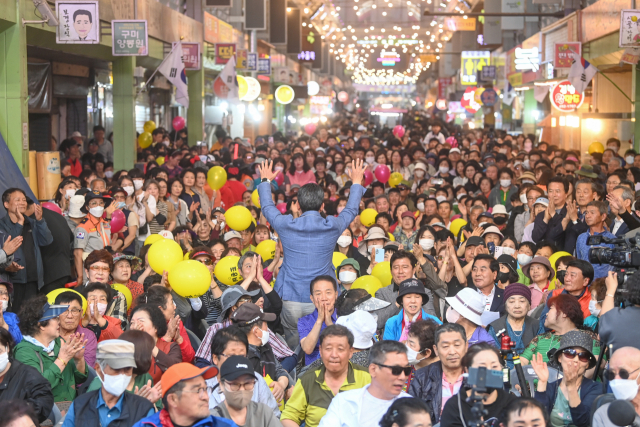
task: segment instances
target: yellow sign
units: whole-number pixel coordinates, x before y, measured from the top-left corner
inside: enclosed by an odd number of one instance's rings
[[[248,84],[246,80],[245,81],[245,77],[239,75],[237,76],[236,76],[238,84],[238,98],[242,100],[246,95],[248,91]]]
[[[445,28],[451,31],[476,31],[476,18],[470,17],[465,18],[461,16],[457,16],[455,17],[445,18]]]
[[[523,83],[523,74],[520,72],[516,73],[513,73],[508,76],[508,79],[511,85],[515,87],[521,86]]]
[[[247,67],[247,50],[242,49],[238,49],[237,51],[236,49],[236,69],[246,69]]]
[[[481,71],[484,66],[491,65],[490,51],[462,51],[461,58],[461,81],[462,85],[476,85],[478,81],[477,73]]]
[[[423,54],[419,56],[420,60],[420,62],[424,64],[429,63],[435,63],[437,60],[436,55],[432,54]]]
[[[277,101],[281,104],[290,104],[293,100],[295,95],[294,91],[290,86],[286,85],[281,85],[276,89],[275,93],[275,97]]]

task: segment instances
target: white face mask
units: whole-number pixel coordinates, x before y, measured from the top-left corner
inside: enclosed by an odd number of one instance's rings
[[[340,247],[344,247],[342,248],[349,246],[352,242],[352,238],[349,236],[341,236],[337,239],[337,243]]]
[[[74,189],[67,189],[65,193],[66,200],[67,199],[69,199],[75,195],[76,190]]]
[[[132,376],[124,375],[125,374],[117,375],[108,375],[103,372],[104,380],[102,380],[102,384],[107,392],[114,396],[120,396],[124,393],[130,382]]]
[[[332,162],[328,161],[326,163],[326,167],[327,169],[331,168],[332,164]]]
[[[416,351],[407,346],[407,354],[408,360],[410,365],[415,365],[421,362],[421,361],[425,359],[423,358],[418,359],[419,353]]]
[[[527,204],[528,200],[527,199],[526,193],[524,193],[520,195],[520,200],[523,204]]]
[[[5,352],[6,353],[0,354],[0,373],[5,371],[6,368],[9,362],[8,354],[8,350],[7,348]]]
[[[511,256],[515,253],[515,249],[507,247],[502,247],[502,253],[507,255],[511,255]]]
[[[131,196],[134,192],[135,191],[133,186],[124,186],[123,188],[127,193],[128,196]]]
[[[449,323],[456,323],[459,318],[460,318],[460,314],[454,309],[451,307],[449,307],[446,313],[446,318]]]
[[[529,169],[530,169],[530,163],[529,159],[525,159],[523,162],[523,164],[524,168]]]
[[[107,308],[107,304],[101,303],[99,303],[97,304],[98,308],[98,311],[102,317],[105,313]],[[93,304],[89,304],[90,312],[91,316],[95,315],[94,314],[94,308]]]
[[[432,239],[419,239],[419,244],[423,250],[431,250],[434,246],[435,241]]]
[[[105,172],[105,176],[108,180],[109,179],[113,178],[114,172],[112,171],[105,171],[104,174]]]
[[[598,316],[601,310],[596,307],[598,301],[592,300],[589,303],[589,310],[592,315],[597,316]]]
[[[460,200],[464,197],[468,195],[464,193],[461,193],[456,196],[458,200]]]
[[[634,161],[634,156],[630,155],[630,156],[625,157],[625,161],[629,164],[632,164]]]
[[[505,188],[509,188],[511,185],[511,180],[507,179],[503,180],[500,180],[500,183],[501,187]]]
[[[348,284],[352,283],[356,280],[357,276],[358,275],[354,272],[350,271],[341,271],[339,274],[339,279],[341,283],[345,283]]]
[[[367,251],[368,249],[369,254],[375,254],[375,249],[381,249],[382,247],[382,245],[368,245]]]
[[[423,212],[425,208],[425,204],[423,202],[419,202],[416,206],[419,211]]]
[[[143,187],[144,183],[144,181],[142,180],[134,180],[134,186],[136,191],[141,189]]]
[[[441,166],[439,167],[439,171],[441,174],[445,174],[449,172],[449,167],[445,166]]]
[[[269,341],[269,335],[268,330],[260,330],[262,334],[261,339],[261,344],[262,346],[266,345]]]
[[[281,166],[277,166],[275,167],[274,168],[275,171],[281,171],[285,169]]]
[[[639,386],[637,383],[637,379],[640,373],[639,373],[636,379],[616,379],[612,380],[609,384],[611,387],[614,395],[616,399],[625,400],[629,401],[634,399],[638,393]]]
[[[2,311],[3,313],[6,312],[6,311],[8,307],[8,301],[3,300],[2,303]]]
[[[89,213],[93,216],[97,218],[101,218],[104,212],[104,207],[95,207],[89,209]]]
[[[518,263],[519,261],[520,266],[523,266],[528,264],[532,261],[533,257],[529,255],[525,254],[518,254],[517,257]]]
[[[365,159],[366,163],[371,164],[375,162],[375,157],[373,156],[367,156]]]
[[[444,196],[440,196],[442,195],[438,196],[437,195],[436,200],[440,203],[444,201],[448,199]]]

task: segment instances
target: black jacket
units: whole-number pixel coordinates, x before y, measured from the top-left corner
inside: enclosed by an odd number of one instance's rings
[[[360,267],[360,276],[368,275],[366,274],[370,264],[370,260],[366,257],[361,254],[358,249],[351,244],[346,254],[347,258],[351,258],[356,260]],[[339,245],[336,244],[334,252],[339,252]]]
[[[602,385],[587,378],[583,378],[579,393],[580,395],[581,403],[575,408],[570,407],[572,422],[576,427],[589,427],[591,424],[591,408],[595,398],[602,394]],[[555,404],[559,386],[562,380],[558,380],[548,384],[545,392],[535,392],[534,397],[547,408],[548,413],[550,414]]]
[[[472,419],[472,405],[466,401],[468,387],[464,384],[458,392],[448,400],[444,407],[440,421],[442,426],[451,427],[466,427]],[[484,405],[484,408],[487,412],[484,418],[486,427],[498,427],[505,419],[505,408],[513,401],[520,398],[514,395],[509,393],[502,389],[498,389],[498,396],[496,401],[489,405]],[[464,419],[459,416],[461,412]]]
[[[492,304],[489,311],[496,312],[500,313],[501,316],[505,314],[504,299],[504,289],[499,288],[499,287],[494,285],[495,287],[494,297],[492,301]],[[467,288],[468,287],[477,291],[477,287],[472,282],[468,282]]]
[[[546,241],[554,244],[558,248],[565,248],[565,237],[568,229],[572,228],[573,225],[571,221],[567,226],[567,230],[562,228],[562,221],[567,214],[566,203],[561,211],[551,218],[548,224],[544,222],[545,212],[542,212],[536,216],[532,233],[532,240],[535,242]]]
[[[442,363],[438,361],[416,371],[407,391],[410,395],[419,399],[426,403],[430,413],[431,420],[434,425],[440,422],[440,416],[442,409],[442,375],[443,377]]]
[[[50,414],[54,404],[54,398],[51,389],[50,383],[33,367],[20,363],[19,361],[13,360],[9,369],[0,384],[0,402],[7,401],[14,399],[25,400],[34,410],[40,422],[44,422]]]
[[[46,246],[40,248],[44,272],[44,284],[47,285],[59,279],[67,277],[71,278],[71,261],[72,255],[71,248],[74,241],[74,236],[63,216],[47,209],[43,209],[43,217],[53,237],[53,242]]]
[[[154,406],[148,399],[138,396],[132,393],[124,392],[123,397],[121,415],[116,419],[110,422],[109,426],[116,427],[131,427],[146,416]],[[98,389],[79,396],[74,400],[73,405],[76,426],[90,427],[93,426],[100,427],[98,408],[97,409],[98,396],[102,389]]]

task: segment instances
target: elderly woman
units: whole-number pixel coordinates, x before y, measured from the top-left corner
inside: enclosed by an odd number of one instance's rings
[[[180,347],[177,343],[164,341],[161,337],[165,336],[167,332],[167,324],[164,316],[161,310],[153,304],[140,304],[133,309],[131,315],[131,330],[137,330],[145,332],[150,335],[154,342],[154,346],[151,353],[151,365],[148,371],[156,385],[161,379],[162,375],[169,367],[182,362],[182,355]]]
[[[37,370],[45,379],[49,381],[55,402],[72,401],[76,396],[76,384],[81,384],[87,380],[86,365],[84,358],[84,351],[87,341],[82,334],[73,334],[69,342],[62,341],[59,336],[59,316],[67,310],[70,306],[50,305],[45,296],[38,296],[26,302],[19,314],[21,331],[23,335],[23,341],[16,346],[14,354],[16,360]]]
[[[122,334],[121,321],[118,319],[105,315],[106,310],[114,292],[110,286],[99,282],[90,282],[82,289],[82,294],[87,301],[87,309],[82,320],[82,326],[92,331],[95,335],[98,342],[112,339],[116,339]]]
[[[417,370],[438,361],[438,356],[434,354],[435,336],[435,330],[439,325],[430,319],[428,320],[420,320],[412,323],[409,329],[408,336],[406,343],[408,360],[410,365],[412,365],[412,370],[402,390],[407,391],[414,377]]]
[[[470,288],[464,288],[453,297],[447,297],[446,302],[450,305],[446,312],[446,318],[449,323],[456,323],[462,326],[465,330],[469,347],[477,343],[487,343],[494,346],[497,346],[495,341],[491,335],[482,327],[482,321],[481,316],[485,309],[485,304],[484,299],[477,291]]]
[[[549,284],[555,273],[547,257],[535,256],[530,263],[522,267],[523,274],[532,281],[529,287],[532,293],[531,304],[531,309],[535,309],[540,303],[545,301],[548,293]]]
[[[523,284],[517,283],[512,283],[506,287],[504,293],[505,309],[507,314],[496,320],[489,325],[488,330],[489,334],[494,338],[498,347],[500,347],[500,338],[497,334],[501,331],[504,331],[516,345],[515,350],[520,355],[537,334],[539,327],[539,322],[526,314],[530,311],[531,301],[531,290]],[[507,359],[507,364],[510,369],[514,367],[511,353]]]
[[[409,330],[414,321],[430,319],[441,325],[443,323],[436,317],[426,313],[422,307],[428,302],[429,298],[423,284],[417,279],[411,278],[400,283],[398,294],[396,301],[401,308],[400,312],[386,321],[383,339],[405,342],[408,340]]]
[[[22,335],[18,326],[19,320],[16,314],[7,311],[11,304],[11,297],[13,294],[13,284],[7,281],[0,280],[0,302],[2,305],[0,308],[0,327],[1,327],[10,332],[11,335],[15,344],[19,343],[22,339]]]
[[[142,264],[141,259],[136,257],[119,253],[115,253],[113,256],[113,260],[112,283],[123,284],[128,288],[132,295],[132,299],[135,300],[144,293],[144,288],[142,284],[132,280],[131,279],[132,272],[140,270]],[[132,309],[128,307],[129,311]]]
[[[572,425],[578,427],[589,427],[591,423],[590,411],[595,398],[601,394],[602,386],[584,376],[585,372],[596,365],[596,359],[592,352],[593,339],[588,333],[578,330],[568,332],[562,336],[559,347],[553,357],[562,368],[563,375],[561,379],[548,384],[549,372],[541,354],[532,359],[531,364],[537,375],[538,381],[534,397],[546,406],[547,410],[550,415],[551,425],[557,427]]]

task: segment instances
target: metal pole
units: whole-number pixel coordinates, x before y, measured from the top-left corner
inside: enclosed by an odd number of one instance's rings
[[[251,30],[250,39],[250,44],[251,44],[250,48],[250,52],[257,53],[257,30]],[[252,71],[251,74],[253,78],[256,78],[257,71]]]
[[[432,13],[427,11],[422,15],[437,17],[442,16],[473,17],[479,17],[483,16],[494,17],[556,17],[560,18],[565,16],[564,12],[546,13],[502,13],[498,12],[494,13],[481,12],[477,13],[470,13],[448,12],[436,12]]]

